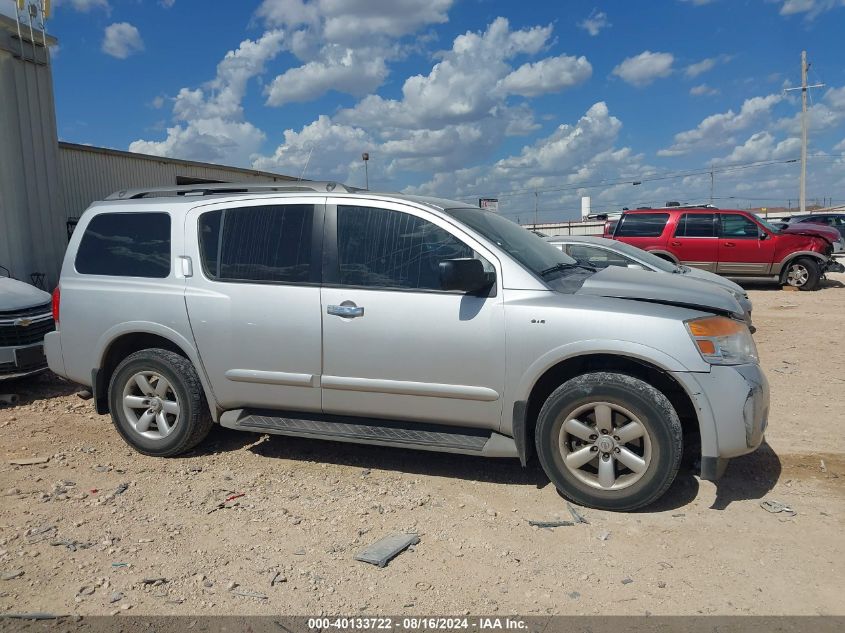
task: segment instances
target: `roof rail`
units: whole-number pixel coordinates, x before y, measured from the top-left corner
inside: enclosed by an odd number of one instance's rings
[[[335,192],[352,193],[363,190],[339,183],[328,181],[295,181],[282,184],[278,183],[209,183],[120,190],[108,196],[104,200],[126,200],[159,197],[199,196],[270,192],[323,192],[330,193]]]

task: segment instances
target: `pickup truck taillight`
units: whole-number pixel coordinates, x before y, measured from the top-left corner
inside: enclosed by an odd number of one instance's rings
[[[58,285],[54,290],[52,294],[52,315],[54,320],[58,325],[60,314],[60,288]]]

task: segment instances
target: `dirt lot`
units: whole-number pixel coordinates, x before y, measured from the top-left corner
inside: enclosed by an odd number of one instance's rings
[[[20,406],[0,410],[0,611],[94,614],[402,613],[635,614],[844,614],[845,509],[845,352],[845,275],[837,275],[817,292],[788,292],[769,287],[752,288],[758,344],[773,391],[768,443],[754,454],[734,461],[719,487],[683,473],[661,504],[641,513],[623,514],[584,510],[590,523],[548,530],[529,527],[528,519],[570,518],[566,505],[538,468],[524,470],[515,462],[243,434],[216,429],[200,450],[184,458],[164,460],[137,455],[119,439],[108,417],[94,414],[91,402],[78,399],[75,386],[48,376],[10,386],[22,396]],[[422,542],[382,569],[352,560],[359,548],[395,530],[419,532]],[[769,514],[759,506],[765,498],[791,505],[797,515]],[[16,466],[10,459],[49,456],[48,463]],[[210,513],[225,498],[243,493],[223,508]]]

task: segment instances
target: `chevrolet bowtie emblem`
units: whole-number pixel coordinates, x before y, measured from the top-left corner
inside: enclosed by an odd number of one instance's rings
[[[32,324],[32,319],[28,318],[19,318],[14,321],[14,325],[17,326],[26,327]]]

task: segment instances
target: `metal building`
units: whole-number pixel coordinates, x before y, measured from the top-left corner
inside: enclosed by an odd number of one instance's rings
[[[78,218],[91,203],[121,189],[209,182],[267,182],[296,180],[290,176],[233,167],[160,157],[58,141],[51,70],[48,47],[57,43],[55,39],[0,13],[0,275],[8,273],[13,277],[51,290],[57,283],[69,233]]]
[[[92,201],[99,200],[120,189],[219,182],[272,182],[297,180],[292,177],[273,173],[192,161],[155,156],[65,142],[59,142],[58,147],[61,205],[65,213],[64,221],[69,221],[71,226]]]

